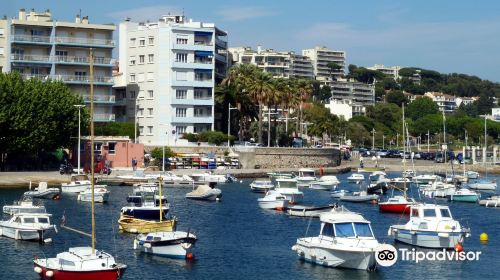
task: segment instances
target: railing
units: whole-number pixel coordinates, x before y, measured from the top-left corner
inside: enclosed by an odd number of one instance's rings
[[[26,35],[14,35],[13,37],[13,41],[21,42],[25,42],[44,43],[49,43],[51,42],[51,38],[48,36],[27,35]]]
[[[211,100],[212,98],[211,94],[210,96],[207,96],[203,95],[205,96],[194,97],[194,100]]]
[[[212,115],[210,114],[195,114],[192,116],[198,118],[202,117],[204,118],[207,117],[212,117]]]
[[[212,60],[210,59],[196,59],[195,58],[194,63],[209,64],[212,64]]]
[[[94,114],[94,121],[114,121],[115,119],[115,114]]]
[[[194,41],[194,45],[210,46],[212,46],[214,45],[210,42],[206,41]]]
[[[31,55],[11,54],[11,60],[16,61],[24,61],[47,62],[55,62],[78,63],[84,63],[89,64],[89,57],[60,56],[38,55]],[[111,58],[101,57],[94,57],[94,63],[99,64],[111,64]]]
[[[212,81],[212,78],[210,77],[195,77],[195,81],[205,82]]]
[[[90,77],[88,76],[74,75],[59,75],[39,74],[22,74],[23,78],[28,79],[37,78],[42,80],[46,80],[50,79],[55,80],[59,80],[65,82],[77,82],[90,83]],[[97,83],[113,83],[113,79],[112,77],[102,76],[94,76],[94,77],[93,81]]]
[[[54,37],[55,43],[65,43],[74,44],[95,45],[101,45],[112,46],[116,45],[114,40],[104,39],[91,39],[87,38],[69,37]]]
[[[45,62],[49,62],[51,61],[51,57],[47,55],[28,55],[12,54],[11,56],[11,60],[14,61],[26,61]]]
[[[94,101],[99,102],[115,102],[115,96],[106,96],[94,95]],[[90,95],[82,95],[82,98],[85,100],[83,101],[90,102],[91,100]]]

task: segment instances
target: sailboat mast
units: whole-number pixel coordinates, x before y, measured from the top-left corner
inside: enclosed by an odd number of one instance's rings
[[[90,77],[89,75],[90,87],[90,99],[91,103],[90,110],[90,125],[91,147],[91,194],[91,224],[92,250],[92,254],[95,254],[95,223],[94,200],[94,182],[95,178],[94,161],[94,104],[93,99],[94,101],[93,78],[93,50],[94,49],[90,48],[89,53]]]
[[[163,179],[160,175],[159,182],[159,202],[160,206],[159,204],[160,218],[160,224],[162,221],[163,215],[162,206],[163,202],[162,204],[162,183]],[[154,197],[153,198],[154,200]]]
[[[403,174],[406,170],[406,151],[405,146],[406,148],[405,131],[405,120],[404,107],[404,103],[402,103],[402,113],[403,131],[402,137],[403,139],[403,146],[404,150],[403,155],[403,163],[404,167],[403,170]],[[405,200],[406,198],[406,179],[404,175],[403,177],[403,193]]]

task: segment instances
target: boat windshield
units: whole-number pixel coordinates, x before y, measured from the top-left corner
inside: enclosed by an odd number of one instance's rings
[[[314,177],[315,175],[314,171],[302,171],[301,174],[302,172],[302,177]]]
[[[441,216],[445,218],[451,218],[451,215],[449,209],[440,209]]]
[[[373,237],[373,236],[372,232],[368,223],[354,223],[354,226],[357,237]]]
[[[424,217],[436,217],[436,213],[435,209],[424,209]]]
[[[373,234],[370,227],[368,223],[360,222],[356,222],[352,223],[338,223],[334,224],[335,232],[335,236],[340,237],[356,237],[354,238],[363,237],[373,237]]]
[[[354,237],[355,235],[352,223],[336,223],[335,226],[335,233],[337,237]]]
[[[322,234],[324,236],[334,237],[335,236],[334,234],[333,225],[330,223],[325,223],[323,227],[321,235]]]
[[[49,222],[48,223],[48,218],[40,217],[39,219],[38,217],[38,222],[44,224],[48,224]]]

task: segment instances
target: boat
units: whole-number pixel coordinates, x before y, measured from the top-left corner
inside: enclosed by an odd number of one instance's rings
[[[463,243],[465,238],[470,236],[470,229],[462,227],[458,221],[454,220],[448,206],[432,204],[417,204],[410,207],[410,219],[406,224],[400,225],[391,225],[388,231],[388,235],[393,237],[396,241],[415,246],[430,248],[437,248],[452,249],[459,243]]]
[[[316,181],[310,183],[309,186],[310,189],[315,189],[322,190],[331,191],[335,190],[340,182],[336,176],[332,175],[326,175],[321,177]]]
[[[481,180],[483,181],[479,181],[471,183],[468,185],[470,189],[481,190],[496,190],[497,186],[497,184],[495,180]]]
[[[394,188],[399,190],[402,191],[410,186],[411,182],[410,178],[398,177],[396,178],[391,178],[389,181],[389,188]]]
[[[62,183],[61,186],[61,192],[66,193],[78,193],[83,192],[88,188],[91,186],[91,182],[87,175],[83,174],[73,174],[69,183]]]
[[[359,192],[354,192],[351,194],[345,195],[339,198],[341,201],[354,202],[374,202],[378,201],[379,196],[375,194],[369,194],[365,191],[361,191]]]
[[[250,183],[250,189],[254,192],[261,193],[265,193],[270,190],[274,189],[274,184],[269,180],[257,179]]]
[[[417,202],[412,198],[408,198],[404,196],[393,196],[386,201],[384,202],[379,202],[379,211],[382,212],[398,213],[409,214],[411,205],[415,205]]]
[[[478,201],[480,205],[487,207],[500,207],[500,196],[492,196],[486,199]]]
[[[451,201],[470,202],[476,203],[479,199],[480,198],[480,194],[470,190],[471,189],[464,188],[460,188],[462,189],[456,190],[452,195],[451,193],[450,199]]]
[[[267,192],[265,197],[257,199],[259,207],[265,209],[271,209],[282,210],[288,207],[288,200],[285,196],[278,192],[274,190],[271,190]]]
[[[292,246],[292,250],[296,252],[300,259],[328,267],[335,267],[366,270],[371,270],[375,269],[376,265],[375,255],[376,249],[380,244],[374,236],[370,225],[370,221],[366,220],[362,215],[349,211],[342,207],[334,208],[329,212],[320,214],[321,229],[318,236],[310,237],[305,237],[297,239],[296,244]]]
[[[291,179],[296,178],[296,177],[294,173],[282,172],[270,172],[266,174],[270,177],[270,178],[275,180],[276,179]]]
[[[376,172],[372,172],[369,176],[370,183],[374,183],[378,182],[383,179],[387,179],[387,174],[383,171],[374,171]]]
[[[167,218],[168,211],[170,206],[165,196],[160,196],[156,193],[159,191],[158,185],[153,183],[144,183],[142,184],[138,184],[134,186],[132,194],[127,196],[127,202],[130,204],[121,208],[121,212],[123,215],[139,219],[152,220],[158,220],[161,218],[159,210],[161,206],[163,214],[162,218]]]
[[[59,188],[50,188],[47,186],[47,182],[40,182],[37,187],[33,190],[31,190],[31,182],[30,185],[30,191],[25,192],[24,195],[26,197],[37,198],[54,199],[58,199],[61,192]]]
[[[95,202],[104,203],[108,201],[110,192],[106,187],[101,187],[95,186],[94,189],[94,200]],[[91,202],[92,200],[92,188],[87,188],[85,191],[78,194],[77,199],[79,201],[87,202]]]
[[[343,190],[337,190],[332,192],[331,193],[331,197],[334,198],[339,198],[344,196],[350,193],[349,191]]]
[[[165,220],[158,221],[139,219],[121,214],[119,220],[118,219],[119,229],[122,231],[130,233],[147,233],[152,232],[171,231],[175,230],[177,220],[174,218],[170,219],[166,218]]]
[[[97,250],[95,247],[96,242],[95,237],[96,230],[95,225],[94,202],[90,203],[92,208],[91,215],[91,247],[78,247],[70,248],[66,251],[58,254],[52,258],[39,258],[35,257],[33,261],[34,267],[34,271],[39,274],[40,278],[46,280],[98,279],[103,280],[119,279],[124,273],[127,267],[125,264],[117,263],[112,255],[101,250]],[[90,162],[94,163],[94,118],[93,64],[94,59],[92,47],[89,54],[90,68],[90,127]],[[91,188],[94,189],[94,168],[90,168],[91,172]]]
[[[434,181],[433,183],[425,187],[420,188],[420,190],[425,196],[430,197],[436,197],[445,198],[450,196],[455,193],[456,189],[456,185],[447,183],[440,181]]]
[[[172,232],[153,232],[145,234],[139,234],[134,240],[134,249],[145,253],[150,254],[173,258],[184,258],[189,259],[194,258],[191,251],[198,238],[193,233],[180,231],[174,231]]]
[[[300,168],[298,171],[298,175],[295,179],[297,180],[297,185],[300,186],[305,186],[303,187],[309,186],[310,183],[316,181],[317,179],[315,175],[315,171],[314,169],[306,168]]]
[[[478,179],[479,177],[479,173],[475,171],[470,170],[465,172],[465,177],[466,175],[468,179]]]
[[[46,213],[46,209],[44,205],[34,205],[32,197],[23,197],[22,200],[18,201],[13,201],[15,202],[11,205],[4,205],[3,208],[3,213],[10,215],[12,215],[20,213],[26,213],[24,214],[33,213],[37,213],[41,214]]]
[[[212,188],[211,186],[205,184],[203,185],[193,185],[193,188],[194,187],[192,192],[187,193],[185,197],[189,199],[202,200],[218,200],[222,197],[222,193],[220,189],[216,188]]]
[[[368,187],[367,188],[367,193],[370,194],[377,194],[375,193],[381,194],[385,194],[385,193],[389,188],[389,184],[391,180],[387,178],[385,172],[374,172],[370,177],[370,183]]]
[[[414,170],[408,169],[410,170],[404,170],[402,173],[402,178],[406,178],[410,179],[416,176],[416,171]]]
[[[418,175],[412,178],[412,182],[416,184],[430,184],[437,180],[439,176],[435,175],[427,174],[420,174],[422,175]]]
[[[214,174],[211,172],[205,172],[203,173],[197,173],[189,175],[192,179],[195,184],[218,183],[225,183],[232,182],[231,176],[218,174]]]
[[[51,214],[45,213],[18,213],[13,215],[9,220],[4,221],[0,221],[0,236],[4,236],[18,240],[39,241],[44,241],[47,233],[53,230],[57,231],[56,226],[50,223]]]
[[[290,204],[295,204],[300,202],[303,198],[304,194],[298,188],[297,183],[295,179],[276,179],[277,186],[276,186],[275,190],[281,194],[285,196],[289,203]]]
[[[363,174],[356,173],[352,173],[347,179],[349,183],[354,183],[358,184],[365,180],[365,178]]]
[[[338,207],[336,204],[328,204],[330,205],[318,206],[312,206],[296,205],[292,206],[287,209],[287,214],[291,216],[306,217],[319,217],[321,213],[330,212],[333,208]]]

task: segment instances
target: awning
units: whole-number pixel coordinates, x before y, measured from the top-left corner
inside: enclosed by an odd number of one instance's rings
[[[203,36],[210,37],[214,34],[211,32],[205,32],[199,31],[195,31],[194,34],[196,36]]]
[[[195,56],[202,57],[213,57],[213,52],[207,51],[195,51]]]

